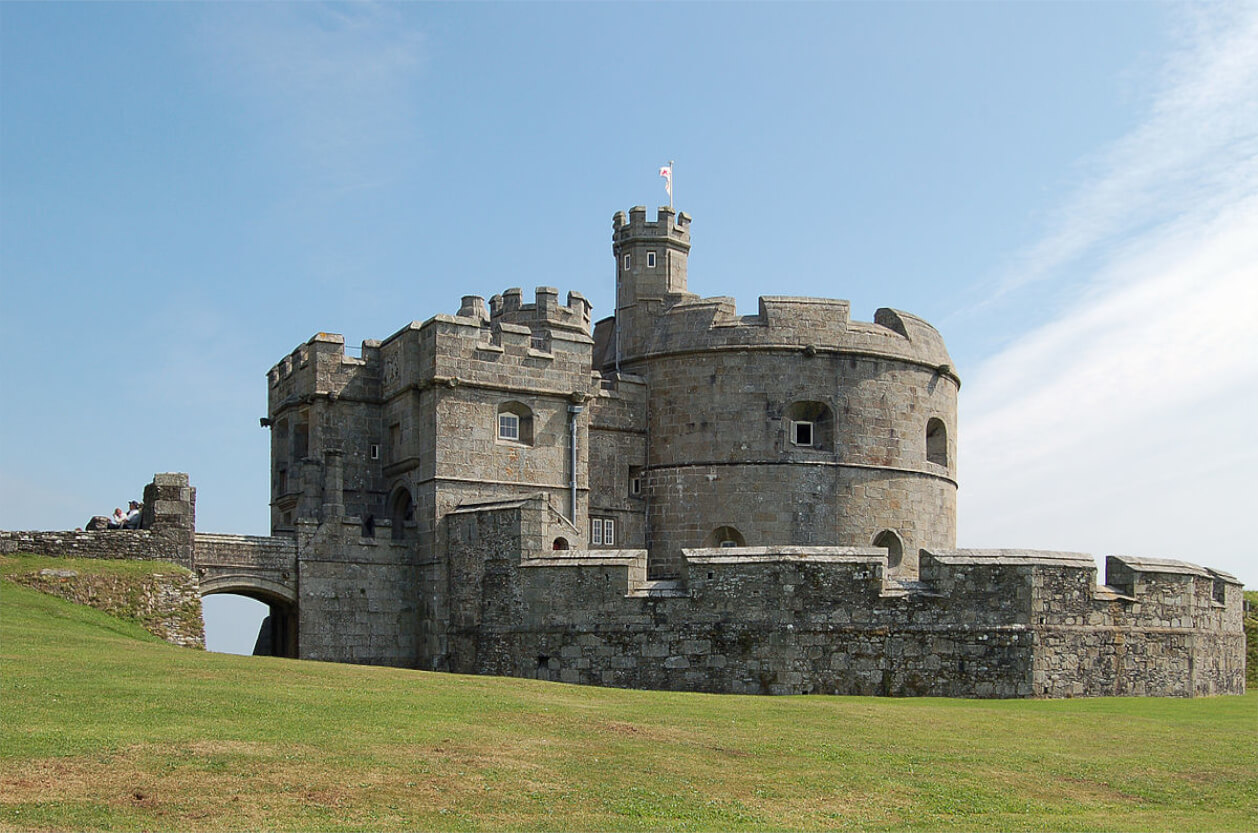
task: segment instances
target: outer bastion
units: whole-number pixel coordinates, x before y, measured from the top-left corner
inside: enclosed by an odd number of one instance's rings
[[[646,553],[640,550],[547,552],[542,546],[549,534],[545,501],[541,499],[454,513],[450,518],[453,554],[451,670],[625,687],[738,693],[990,697],[1064,697],[1109,695],[1195,696],[1244,692],[1241,586],[1229,575],[1180,562],[1111,556],[1107,560],[1108,585],[1097,585],[1094,559],[1077,553],[994,550],[953,550],[921,553],[922,580],[909,588],[888,579],[886,551],[874,548],[800,547],[687,549],[687,589],[646,579]]]

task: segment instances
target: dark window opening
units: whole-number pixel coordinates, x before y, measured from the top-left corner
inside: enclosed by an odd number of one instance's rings
[[[926,429],[926,461],[947,467],[948,463],[948,445],[946,424],[940,419],[933,418],[928,421]]]
[[[704,544],[704,548],[733,548],[746,546],[745,538],[739,530],[731,526],[722,526],[713,530],[707,537]]]
[[[831,408],[823,402],[815,401],[797,401],[787,407],[783,416],[787,424],[787,437],[791,446],[799,448],[814,448],[822,450],[834,450],[834,417]]]
[[[791,423],[792,431],[792,444],[799,446],[809,447],[813,446],[814,426],[812,422],[804,421],[796,421]]]
[[[404,487],[399,487],[396,491],[390,504],[390,518],[392,526],[392,539],[397,540],[413,537],[415,524],[414,519],[415,506],[409,490]]]
[[[303,421],[297,424],[294,429],[293,436],[293,458],[298,460],[307,456],[309,452],[309,427],[308,423]]]

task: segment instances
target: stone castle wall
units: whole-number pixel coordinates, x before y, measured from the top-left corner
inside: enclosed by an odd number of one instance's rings
[[[180,563],[180,541],[173,541],[159,533],[142,529],[137,530],[67,531],[0,531],[0,554],[26,553],[53,556],[71,556],[89,558],[168,561]]]
[[[1004,697],[1142,694],[1181,696],[1243,692],[1244,638],[1235,619],[1241,587],[1231,577],[1206,571],[1188,575],[1173,563],[1141,561],[1140,577],[1149,594],[1128,598],[1096,583],[1092,558],[1075,554],[1008,551],[953,551],[923,554],[923,583],[912,591],[887,580],[886,551],[871,548],[777,547],[687,550],[687,588],[647,580],[645,551],[577,551],[558,553],[531,548],[545,540],[547,522],[540,502],[450,515],[453,566],[450,670],[626,687],[738,693],[811,693]],[[1131,563],[1120,559],[1110,567],[1115,574]]]

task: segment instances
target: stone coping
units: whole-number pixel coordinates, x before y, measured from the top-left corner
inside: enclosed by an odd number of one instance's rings
[[[545,554],[529,555],[521,559],[520,566],[613,566],[632,565],[640,562],[644,564],[648,551],[639,549],[571,549],[569,550],[548,550]]]
[[[271,546],[289,549],[296,549],[296,541],[294,537],[282,536],[259,536],[224,533],[209,533],[195,532],[194,537],[195,542],[227,544],[247,543],[253,545]]]
[[[445,513],[446,515],[465,514],[471,514],[486,511],[508,510],[521,508],[538,499],[538,494],[529,497],[510,500],[474,503],[461,505]]]
[[[782,562],[870,563],[886,565],[887,551],[881,548],[851,547],[803,547],[786,545],[770,547],[708,548],[682,549],[685,559],[696,564],[736,564]]]
[[[1058,566],[1096,569],[1097,565],[1093,557],[1086,553],[1016,549],[959,549],[936,551],[924,550],[924,554],[941,564],[952,565],[1030,566]]]
[[[1118,555],[1111,555],[1107,559],[1112,559],[1124,565],[1134,571],[1151,573],[1182,574],[1192,575],[1209,578],[1215,577],[1217,571],[1213,571],[1192,563],[1171,559],[1160,559]],[[1220,577],[1232,578],[1233,582],[1237,581],[1232,577],[1222,573]]]
[[[1233,575],[1229,573],[1212,568],[1206,568],[1209,573],[1215,578],[1239,586],[1243,586],[1243,582]]]

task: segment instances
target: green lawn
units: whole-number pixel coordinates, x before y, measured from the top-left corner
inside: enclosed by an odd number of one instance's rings
[[[747,697],[624,691],[515,680],[210,654],[165,645],[129,623],[0,580],[0,829],[363,829],[708,830],[712,829],[1101,830],[1253,830],[1258,824],[1258,695],[1190,700],[980,701],[827,697]]]

